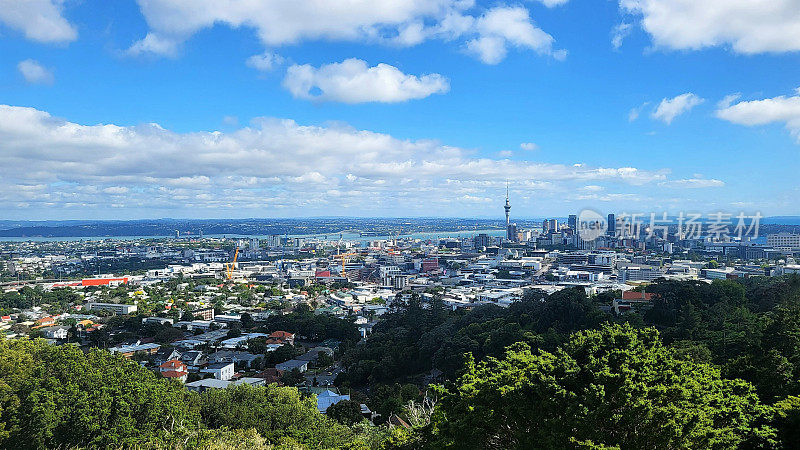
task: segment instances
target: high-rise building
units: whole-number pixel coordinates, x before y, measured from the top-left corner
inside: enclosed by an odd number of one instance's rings
[[[475,249],[480,251],[485,247],[489,247],[491,243],[491,239],[487,234],[483,233],[475,236],[473,240]]]
[[[576,231],[577,229],[577,215],[569,215],[568,220],[568,225],[571,230]]]
[[[517,242],[518,240],[518,234],[517,225],[516,223],[512,223],[507,226],[507,239],[512,240],[510,241]]]
[[[607,234],[610,235],[615,235],[616,233],[616,223],[615,214],[608,214],[607,221]]]

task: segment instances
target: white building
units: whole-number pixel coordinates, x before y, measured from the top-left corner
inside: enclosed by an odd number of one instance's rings
[[[771,234],[767,236],[767,244],[772,247],[779,248],[800,248],[800,234],[796,234],[785,232],[781,232],[776,234]]]
[[[205,373],[209,373],[213,374],[214,378],[218,380],[226,381],[230,380],[233,376],[235,372],[234,362],[219,362],[221,363],[212,364],[200,370],[200,372]]]
[[[110,303],[90,302],[85,305],[86,310],[105,310],[114,312],[116,314],[130,314],[137,311],[137,306],[133,305]]]
[[[662,271],[658,268],[650,266],[628,266],[619,270],[619,278],[621,282],[636,281],[651,281],[664,276]]]

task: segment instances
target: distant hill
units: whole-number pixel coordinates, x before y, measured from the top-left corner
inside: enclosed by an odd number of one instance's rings
[[[182,234],[203,235],[292,235],[331,234],[343,232],[359,233],[363,236],[394,235],[421,232],[467,231],[481,229],[504,229],[504,221],[491,219],[445,218],[305,218],[301,219],[166,219],[119,221],[4,221],[0,222],[0,237],[88,237],[157,236],[173,236],[177,230]]]

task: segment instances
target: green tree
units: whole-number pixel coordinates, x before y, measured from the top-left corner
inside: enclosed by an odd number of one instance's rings
[[[724,380],[714,366],[676,358],[672,350],[663,345],[655,329],[636,330],[628,325],[604,325],[602,329],[574,333],[568,342],[552,353],[541,351],[535,355],[525,344],[514,344],[502,359],[489,358],[480,364],[469,358],[466,371],[453,385],[437,388],[441,396],[433,420],[433,442],[436,446],[460,448],[561,448],[588,444],[626,448],[733,448],[750,437],[755,419],[765,411],[750,383],[739,380]]]
[[[211,428],[246,429],[254,428],[271,444],[276,445],[288,438],[308,448],[337,448],[344,447],[353,435],[349,429],[318,413],[313,397],[303,398],[296,389],[275,386],[253,387],[245,385],[207,391],[200,397],[201,415],[205,424]]]
[[[0,448],[26,449],[88,447],[128,447],[147,440],[158,441],[170,433],[192,427],[198,422],[199,416],[191,394],[180,384],[158,377],[134,362],[101,350],[93,350],[86,354],[73,345],[53,346],[42,340],[20,340],[11,342],[0,341]]]
[[[246,329],[247,330],[251,329],[255,324],[255,322],[252,317],[249,313],[243,313],[241,316],[241,320],[242,328]]]
[[[361,408],[358,402],[351,400],[342,400],[327,408],[326,415],[329,417],[346,426],[351,426],[365,419],[364,418],[361,413]]]

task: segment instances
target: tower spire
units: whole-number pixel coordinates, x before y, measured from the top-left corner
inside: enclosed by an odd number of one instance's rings
[[[510,224],[510,211],[511,207],[509,197],[509,190],[508,181],[507,184],[507,193],[505,205],[504,207],[506,219],[506,223],[507,229]]]

